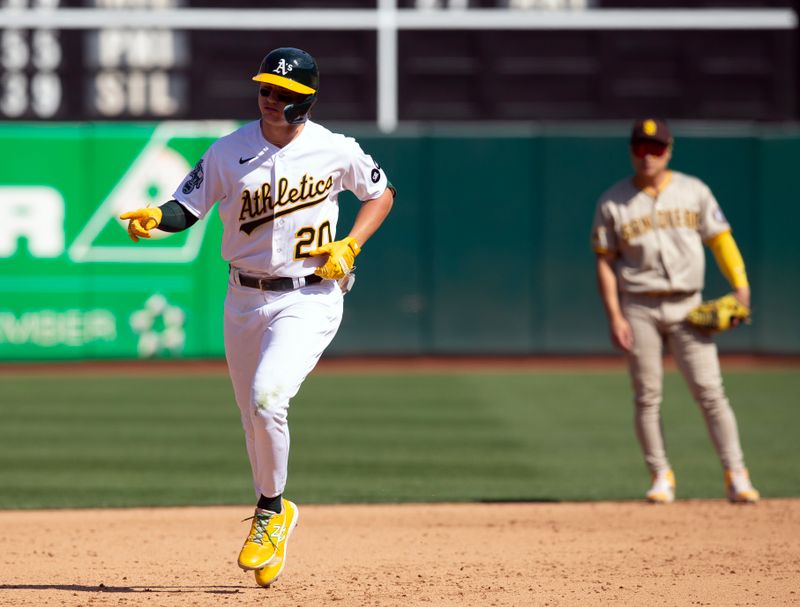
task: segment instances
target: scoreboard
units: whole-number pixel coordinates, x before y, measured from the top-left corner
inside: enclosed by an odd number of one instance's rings
[[[267,23],[264,29],[225,30],[130,26],[122,20],[101,26],[60,28],[49,27],[45,18],[41,27],[3,27],[0,31],[0,120],[94,120],[243,119],[257,115],[255,87],[251,79],[265,53],[278,46],[300,46],[299,41],[311,41],[307,47],[325,67],[325,108],[317,113],[328,119],[375,120],[375,31],[270,31]],[[0,0],[1,9],[49,10],[50,15],[63,9],[122,9],[151,10],[155,16],[159,9],[210,8],[207,1],[167,0]],[[238,2],[236,8],[256,8],[264,2]],[[232,8],[229,3],[217,1],[217,7]]]
[[[319,120],[375,122],[390,131],[397,122],[461,121],[604,120],[654,113],[673,119],[786,121],[800,118],[800,42],[795,11],[784,9],[707,12],[677,9],[653,15],[643,10],[524,11],[477,9],[454,11],[412,9],[417,0],[395,0],[396,9],[385,10],[391,0],[123,0],[0,0],[0,120],[75,121],[245,120],[258,116],[252,77],[266,52],[280,46],[298,46],[310,52],[319,62],[322,84],[314,115]],[[588,0],[558,0],[567,6],[598,5]],[[14,22],[13,16],[25,13],[28,18]]]
[[[47,29],[40,29],[29,31],[14,29],[3,29],[0,35],[0,65],[2,69],[2,76],[0,80],[0,115],[5,118],[53,118],[63,109],[63,79],[64,51],[63,42],[58,32]]]
[[[180,106],[187,100],[186,71],[188,63],[188,35],[184,32],[150,29],[126,29],[111,26],[97,29],[3,28],[0,40],[0,117],[8,119],[44,119],[65,120],[80,119],[167,118],[180,115]],[[67,7],[68,3],[57,0],[3,0],[2,8],[49,9]],[[100,7],[110,3],[97,0],[78,7]]]

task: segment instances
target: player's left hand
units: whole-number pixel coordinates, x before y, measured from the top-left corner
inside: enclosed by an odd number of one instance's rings
[[[129,220],[128,227],[128,233],[130,237],[134,242],[138,242],[139,238],[150,238],[150,230],[156,228],[160,223],[162,219],[162,211],[158,207],[140,209],[124,213],[120,217],[121,220]]]
[[[332,242],[308,252],[312,256],[327,254],[328,258],[324,265],[318,268],[314,273],[325,279],[340,280],[353,270],[355,257],[360,253],[361,249],[356,240],[352,237],[348,236],[342,240]]]
[[[749,306],[745,306],[738,298],[735,293],[730,293],[717,299],[706,301],[696,307],[689,312],[686,319],[689,323],[702,330],[709,332],[721,332],[738,326],[743,323],[751,323],[751,312]]]

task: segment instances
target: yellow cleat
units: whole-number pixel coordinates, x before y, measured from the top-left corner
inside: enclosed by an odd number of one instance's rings
[[[284,520],[284,513],[279,514],[266,510],[256,508],[249,534],[240,552],[238,559],[238,565],[245,570],[254,570],[265,566],[276,556],[276,545],[272,538],[278,528],[279,530]]]
[[[662,504],[673,502],[675,498],[675,489],[676,483],[674,474],[672,470],[661,471],[652,475],[652,485],[646,496],[647,502]]]
[[[276,545],[276,554],[272,561],[266,566],[255,571],[255,579],[257,584],[263,587],[269,587],[281,574],[286,563],[288,539],[297,523],[299,516],[299,510],[295,503],[282,498],[282,511],[281,516],[284,516],[284,525],[279,533],[274,538]]]
[[[759,492],[752,486],[747,469],[736,470],[725,470],[725,484],[728,500],[733,503],[749,503],[754,504],[758,502],[760,498]]]

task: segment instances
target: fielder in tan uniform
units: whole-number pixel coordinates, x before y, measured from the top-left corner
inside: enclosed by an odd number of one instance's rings
[[[673,140],[666,122],[647,118],[633,124],[630,146],[634,175],[615,184],[600,197],[596,209],[591,242],[595,252],[598,287],[608,316],[612,342],[626,353],[635,396],[635,427],[653,483],[646,496],[650,502],[667,503],[675,499],[675,477],[666,455],[660,417],[663,378],[662,351],[666,344],[701,410],[722,465],[728,500],[755,503],[760,496],[751,484],[744,462],[735,417],[724,392],[716,346],[710,336],[685,323],[686,314],[701,302],[705,269],[704,242],[711,248],[722,271],[731,284],[738,299],[749,306],[750,292],[742,258],[732,237],[731,228],[709,188],[700,179],[668,169]]]

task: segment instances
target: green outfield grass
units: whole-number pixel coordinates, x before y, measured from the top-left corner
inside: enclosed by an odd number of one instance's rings
[[[434,374],[319,375],[308,378],[291,409],[292,449],[287,494],[301,503],[365,502],[613,500],[640,499],[649,482],[633,432],[629,383],[624,371],[600,372],[461,372]],[[131,376],[107,374],[101,377],[55,376],[0,377],[0,508],[119,506],[252,503],[253,495],[238,413],[226,375]],[[754,482],[766,497],[800,496],[800,373],[796,368],[726,372],[726,386],[738,417],[745,452]],[[722,497],[721,473],[700,415],[680,377],[673,373],[666,376],[664,419],[669,453],[678,478],[679,497],[712,498]]]

